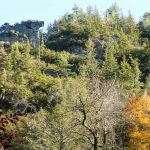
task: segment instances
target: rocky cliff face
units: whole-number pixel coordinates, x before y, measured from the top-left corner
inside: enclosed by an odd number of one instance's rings
[[[29,40],[32,44],[34,47],[38,47],[40,39],[38,38],[40,38],[40,34],[39,29],[44,26],[44,22],[42,21],[37,21],[30,20],[26,21],[22,21],[21,23],[17,23],[13,25],[7,24],[9,23],[6,23],[0,27],[0,41],[9,42],[10,42],[11,45],[14,42],[18,41],[22,43],[23,43],[27,42],[28,38]]]

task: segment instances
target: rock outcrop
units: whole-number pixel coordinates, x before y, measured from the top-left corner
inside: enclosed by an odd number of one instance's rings
[[[11,45],[12,43],[17,41],[23,43],[27,42],[28,38],[29,40],[32,44],[34,47],[38,47],[40,39],[40,34],[39,29],[44,26],[44,22],[42,21],[37,21],[29,20],[27,21],[22,21],[21,23],[17,23],[13,25],[11,25],[8,23],[3,24],[0,28],[0,41],[9,42],[10,42]]]

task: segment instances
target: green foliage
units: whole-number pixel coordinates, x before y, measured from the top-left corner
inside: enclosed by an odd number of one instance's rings
[[[131,58],[130,57],[131,55],[133,59],[138,59],[139,61],[138,60],[139,64],[139,68],[141,72],[141,80],[144,84],[146,79],[146,78],[150,72],[149,65],[150,65],[149,63],[150,57],[150,53],[149,48],[141,49],[142,48],[138,49],[137,48],[135,49],[130,52],[124,54],[127,59]],[[119,55],[118,59],[119,61],[122,60],[123,55]]]
[[[51,104],[49,104],[48,100],[51,101],[51,96],[54,95],[54,91],[57,93],[59,86],[55,87],[55,84],[59,85],[59,80],[53,78],[44,74],[43,73],[44,70],[46,66],[45,62],[39,61],[34,59],[34,57],[29,54],[30,50],[26,51],[27,50],[22,48],[24,47],[18,43],[15,43],[12,47],[10,52],[6,55],[5,60],[6,58],[6,62],[3,67],[3,68],[0,73],[1,74],[0,91],[1,98],[0,103],[1,107],[6,110],[11,109],[18,111],[18,109],[24,113],[25,111],[26,113],[27,108],[32,106],[33,105],[33,108],[39,109],[40,107],[44,107],[49,108]],[[43,100],[43,104],[40,104],[42,100]],[[25,47],[29,49],[29,46]],[[20,109],[20,105],[22,106]]]
[[[120,52],[123,56],[126,52],[129,52],[133,49],[133,45],[131,45],[131,41],[129,41],[128,37],[127,33],[126,35],[122,30],[119,34],[119,41],[118,45],[119,45]]]
[[[121,67],[119,72],[119,76],[121,83],[121,84],[126,91],[129,91],[134,89],[135,90],[139,90],[142,85],[140,81],[141,71],[139,69],[139,64],[137,59],[133,59],[131,56],[130,59],[131,63],[129,63],[127,59],[124,57],[122,62],[121,63]]]
[[[138,44],[139,36],[139,30],[134,18],[130,12],[129,12],[128,16],[124,19],[124,24],[123,29],[129,40],[132,44],[137,45]]]
[[[66,14],[59,20],[54,22],[54,24],[49,27],[48,32],[48,40],[46,44],[50,49],[61,50],[67,50],[71,52],[75,52],[74,48],[72,47],[78,48],[76,47],[81,47],[81,50],[78,52],[76,53],[84,53],[85,43],[89,38],[93,38],[96,37],[103,32],[104,26],[104,24],[101,19],[97,11],[98,10],[90,10],[90,12],[86,13],[85,14],[82,10],[78,11],[77,10],[70,14]]]
[[[85,59],[84,64],[81,64],[80,67],[80,75],[84,77],[91,78],[98,76],[100,76],[101,73],[100,72],[98,61],[96,59],[95,53],[93,52],[95,52],[94,48],[94,44],[90,39],[86,42],[85,46],[86,44],[86,48],[87,50]]]
[[[104,75],[104,78],[108,79],[112,79],[116,78],[116,77],[118,74],[119,66],[115,57],[115,51],[114,47],[111,42],[110,42],[105,51],[104,60],[102,66],[102,71]]]
[[[68,62],[70,54],[66,52],[61,52],[58,57],[58,61],[57,59],[56,63],[59,67],[62,75],[66,75],[67,77],[67,74],[71,74],[71,64],[68,63],[70,62]]]
[[[120,9],[116,3],[114,4],[108,9],[107,8],[106,14],[106,18],[109,23],[110,26],[114,31],[115,29],[120,30],[120,29],[122,26],[121,14]]]
[[[38,48],[33,48],[29,42],[22,44],[17,42],[13,44],[10,49],[6,49],[2,48],[0,52],[0,110],[9,111],[23,114],[22,121],[17,126],[17,134],[22,137],[21,141],[15,141],[12,143],[13,149],[34,150],[64,149],[68,150],[99,149],[124,149],[126,140],[123,136],[128,133],[120,133],[126,127],[122,113],[123,103],[132,91],[140,92],[144,86],[149,90],[150,86],[150,81],[149,77],[150,71],[150,61],[149,18],[149,13],[145,14],[142,21],[137,25],[131,13],[126,18],[122,13],[119,7],[115,4],[106,11],[106,17],[102,18],[96,8],[89,6],[85,12],[75,4],[72,13],[67,13],[49,25],[45,43],[43,38]],[[118,136],[120,141],[118,142]]]
[[[146,79],[146,83],[145,87],[148,89],[148,93],[150,89],[150,75],[148,75]]]

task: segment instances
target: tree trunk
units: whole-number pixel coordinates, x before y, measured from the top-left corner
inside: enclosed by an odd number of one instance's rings
[[[106,144],[106,132],[104,128],[103,133],[103,145],[104,149],[107,149]]]
[[[63,150],[65,148],[65,144],[63,139],[64,139],[62,134],[60,134],[60,141],[59,146],[59,150]]]
[[[64,142],[61,142],[60,145],[59,150],[63,150],[64,148]]]
[[[104,129],[103,132],[103,145],[106,145],[106,134]]]
[[[93,150],[98,150],[98,139],[97,135],[98,134],[94,135],[94,141]]]

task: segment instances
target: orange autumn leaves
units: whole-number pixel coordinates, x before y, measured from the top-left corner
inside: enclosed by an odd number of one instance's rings
[[[150,146],[150,98],[147,93],[146,90],[142,96],[138,98],[135,94],[132,95],[125,109],[125,116],[129,124],[129,132],[128,132],[130,139],[129,144],[129,148],[135,150],[133,149],[140,150],[149,150]]]

